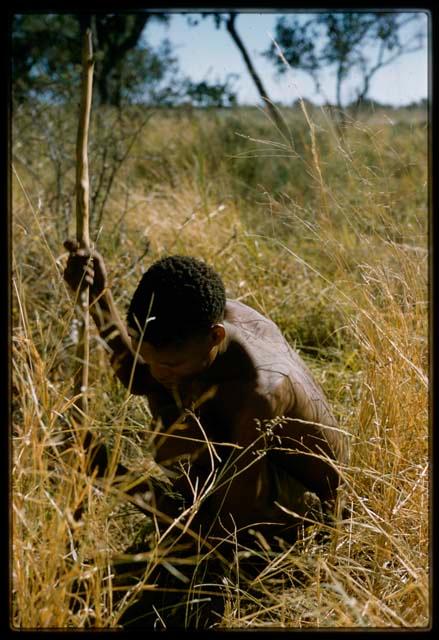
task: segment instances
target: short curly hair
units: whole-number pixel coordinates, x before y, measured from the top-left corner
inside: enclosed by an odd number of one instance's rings
[[[132,298],[127,315],[128,327],[143,336],[143,340],[159,347],[181,342],[204,333],[214,324],[223,320],[226,301],[225,288],[220,276],[212,267],[200,260],[190,256],[172,255],[163,258],[152,264],[143,275]]]

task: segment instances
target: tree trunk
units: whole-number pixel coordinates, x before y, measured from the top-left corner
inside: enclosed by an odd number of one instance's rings
[[[109,25],[107,16],[96,16],[94,21],[97,44],[98,49],[102,57],[97,72],[97,87],[99,94],[99,100],[101,104],[109,104],[119,106],[120,100],[120,90],[118,86],[117,67],[121,65],[126,54],[137,45],[139,39],[151,15],[143,13],[134,15],[132,22],[127,21],[129,16],[121,15],[111,16]]]
[[[341,95],[343,76],[341,65],[339,64],[337,71],[336,78],[336,108],[333,114],[333,119],[336,130],[340,138],[343,139],[344,137],[344,128],[347,123],[347,118],[342,106]]]
[[[276,125],[281,131],[284,131],[286,127],[285,123],[273,105],[269,98],[266,90],[259,75],[256,70],[253,64],[249,54],[241,38],[237,32],[235,26],[236,14],[231,12],[226,20],[226,26],[227,30],[240,51],[241,55],[261,97],[264,102],[269,113]]]

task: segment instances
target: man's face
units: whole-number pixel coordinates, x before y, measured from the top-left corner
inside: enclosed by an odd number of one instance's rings
[[[158,348],[147,342],[139,343],[135,338],[131,338],[133,348],[150,367],[151,375],[161,384],[166,387],[177,385],[188,378],[192,378],[206,370],[212,364],[217,352],[217,346],[224,335],[222,325],[215,325],[222,328],[222,332],[212,331],[208,336],[190,339],[180,345]]]

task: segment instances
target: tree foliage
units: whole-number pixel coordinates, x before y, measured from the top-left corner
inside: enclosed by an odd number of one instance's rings
[[[81,47],[80,26],[77,17],[73,15],[54,15],[27,14],[14,16],[12,26],[12,88],[14,97],[20,101],[28,97],[33,97],[37,95],[60,99],[66,98],[74,90],[78,90],[80,75]]]
[[[403,28],[410,23],[419,23],[419,13],[383,12],[334,12],[316,14],[304,21],[297,16],[283,16],[276,22],[275,39],[283,54],[283,60],[275,43],[263,54],[272,60],[281,75],[288,69],[285,61],[293,68],[307,72],[314,80],[316,91],[321,93],[321,75],[331,69],[335,72],[335,83],[336,107],[342,108],[342,92],[347,78],[355,75],[358,79],[355,89],[354,104],[358,107],[369,95],[372,77],[382,68],[390,64],[403,55],[419,50],[423,45],[423,35],[421,29],[407,36],[403,32]]]
[[[91,21],[97,44],[97,61],[99,65],[97,81],[98,92],[102,103],[107,104],[120,105],[122,101],[130,101],[139,97],[143,88],[150,90],[150,95],[157,96],[158,86],[161,81],[177,72],[176,61],[168,41],[164,41],[158,50],[154,50],[145,43],[141,43],[141,37],[148,22],[152,19],[167,23],[170,17],[165,14],[154,14],[143,12],[134,14],[119,14],[96,15]]]
[[[187,79],[184,85],[184,93],[187,99],[196,107],[230,107],[236,105],[237,99],[232,84],[237,77],[237,74],[228,74],[224,82],[218,81],[210,83],[206,80],[197,83]]]
[[[173,47],[168,39],[164,39],[158,47],[154,48],[149,45],[145,36],[145,29],[151,20],[169,23],[170,14],[144,12],[130,14],[26,14],[14,16],[12,32],[12,86],[14,99],[21,101],[31,98],[45,99],[51,102],[67,102],[78,94],[81,74],[81,34],[85,28],[90,27],[93,33],[95,58],[94,95],[101,104],[117,106],[139,102],[148,104],[170,106],[189,101],[195,106],[202,107],[215,106],[233,106],[236,102],[236,95],[231,85],[235,75],[230,73],[224,82],[203,80],[197,83],[182,75]]]
[[[14,97],[19,100],[34,96],[44,97],[52,101],[70,99],[79,88],[81,52],[81,31],[91,25],[94,38],[95,62],[95,83],[94,92],[101,103],[117,106],[124,102],[131,102],[145,95],[146,100],[166,101],[175,91],[174,80],[179,69],[169,41],[164,40],[156,50],[141,39],[145,27],[151,19],[168,22],[168,15],[143,12],[135,14],[26,14],[14,16],[12,32],[12,85]]]

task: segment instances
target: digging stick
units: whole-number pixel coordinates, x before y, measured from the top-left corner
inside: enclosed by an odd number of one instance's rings
[[[81,248],[89,250],[89,198],[88,143],[88,138],[92,96],[93,72],[94,63],[93,59],[92,36],[91,30],[87,29],[83,36],[82,53],[82,87],[76,149],[76,238]],[[80,328],[77,352],[77,359],[80,364],[75,380],[74,391],[77,396],[76,406],[80,413],[80,421],[87,413],[88,404],[87,398],[89,363],[89,291],[87,287],[80,295],[79,302],[83,322]]]

